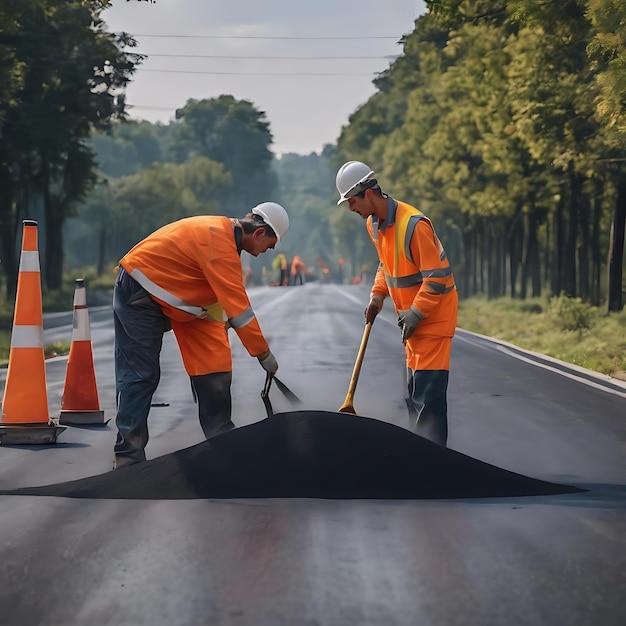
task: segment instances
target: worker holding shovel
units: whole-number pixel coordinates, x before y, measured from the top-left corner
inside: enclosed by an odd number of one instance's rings
[[[382,191],[372,169],[360,161],[349,161],[340,168],[336,177],[336,186],[340,196],[338,205],[347,202],[350,210],[365,219],[368,232],[378,253],[380,263],[371,291],[369,303],[365,311],[366,326],[371,325],[382,308],[384,299],[389,295],[394,304],[406,353],[408,373],[408,404],[410,421],[416,433],[445,447],[448,434],[447,399],[451,346],[457,319],[458,297],[453,275],[445,251],[434,230],[432,223],[421,211],[410,205],[396,200]]]
[[[251,356],[256,357],[269,376],[276,373],[278,365],[262,332],[245,290],[240,255],[243,249],[254,257],[272,248],[286,234],[289,224],[288,215],[282,206],[273,202],[264,202],[240,219],[218,216],[196,216],[180,220],[162,227],[137,244],[121,260],[114,291],[115,361],[118,407],[116,422],[118,431],[115,447],[115,468],[144,461],[148,434],[148,415],[152,398],[160,379],[160,355],[163,333],[171,328],[176,336],[185,369],[190,378],[198,406],[200,424],[207,438],[234,428],[231,417],[232,356],[226,328],[232,327]]]

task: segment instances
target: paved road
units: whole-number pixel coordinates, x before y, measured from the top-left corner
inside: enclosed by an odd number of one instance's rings
[[[584,487],[585,493],[556,496],[470,500],[197,500],[175,501],[92,500],[0,495],[0,624],[101,625],[151,624],[448,626],[453,625],[624,625],[626,613],[626,386],[460,331],[454,343],[450,393],[450,447],[488,463],[534,477]],[[298,288],[252,288],[250,297],[281,366],[279,375],[304,401],[305,408],[335,411],[343,402],[362,332],[367,291],[364,287],[309,284]],[[102,473],[110,470],[114,428],[68,428],[53,447],[0,447],[0,489],[48,484]],[[372,331],[355,398],[355,409],[360,413],[406,428],[402,351],[392,313],[385,308]],[[151,459],[203,440],[174,338],[165,336],[162,379],[150,418],[151,438],[147,451]],[[239,427],[266,417],[259,395],[265,374],[234,337],[233,417]],[[89,312],[101,404],[107,417],[114,417],[111,311],[100,307]],[[47,363],[50,414],[59,412],[66,360],[60,357]],[[46,320],[46,340],[69,339],[71,331],[60,318]],[[279,394],[272,397],[275,411],[289,410]]]

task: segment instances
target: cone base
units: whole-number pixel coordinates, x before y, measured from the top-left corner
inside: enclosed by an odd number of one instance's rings
[[[91,410],[87,411],[81,410],[61,410],[59,420],[59,424],[70,425],[105,425],[110,421],[104,419],[104,410]]]
[[[64,427],[58,426],[53,423],[46,425],[39,423],[30,424],[26,423],[12,424],[2,423],[0,426],[0,445],[42,445],[56,443],[58,435],[67,429]]]

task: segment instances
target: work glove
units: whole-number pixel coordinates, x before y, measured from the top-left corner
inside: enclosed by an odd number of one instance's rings
[[[272,375],[275,375],[278,369],[278,364],[276,359],[270,350],[263,355],[257,357],[259,362],[265,371]]]
[[[398,326],[400,327],[402,335],[402,342],[404,343],[411,337],[422,317],[415,307],[412,306],[408,309],[398,311]]]
[[[381,310],[383,305],[383,296],[376,294],[371,296],[369,303],[364,312],[366,321],[368,323],[373,323],[375,318]]]

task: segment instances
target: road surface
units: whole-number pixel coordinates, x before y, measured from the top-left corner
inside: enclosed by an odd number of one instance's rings
[[[0,495],[0,620],[1,624],[130,625],[392,625],[623,626],[626,614],[626,385],[459,330],[454,342],[449,392],[450,448],[493,465],[539,479],[581,487],[585,492],[554,496],[451,500],[328,500],[322,499],[106,500]],[[366,287],[308,284],[302,287],[250,288],[252,304],[280,365],[279,376],[304,402],[305,409],[336,411],[343,403],[363,329],[363,310],[369,297]],[[54,446],[0,446],[0,490],[69,481],[110,471],[115,430],[112,421],[107,427],[67,428]],[[403,353],[391,308],[387,304],[372,330],[354,401],[357,412],[406,429]],[[150,417],[149,458],[160,457],[203,441],[195,407],[172,333],[165,335],[161,381]],[[234,356],[233,419],[239,428],[266,418],[260,396],[265,374],[231,332]],[[107,418],[115,418],[111,310],[100,306],[90,311],[92,339],[101,406]],[[57,358],[47,361],[49,414],[58,416],[67,359]],[[46,317],[46,342],[72,337],[66,316]],[[273,390],[274,411],[289,410],[283,398]],[[0,370],[1,390],[6,370]]]

